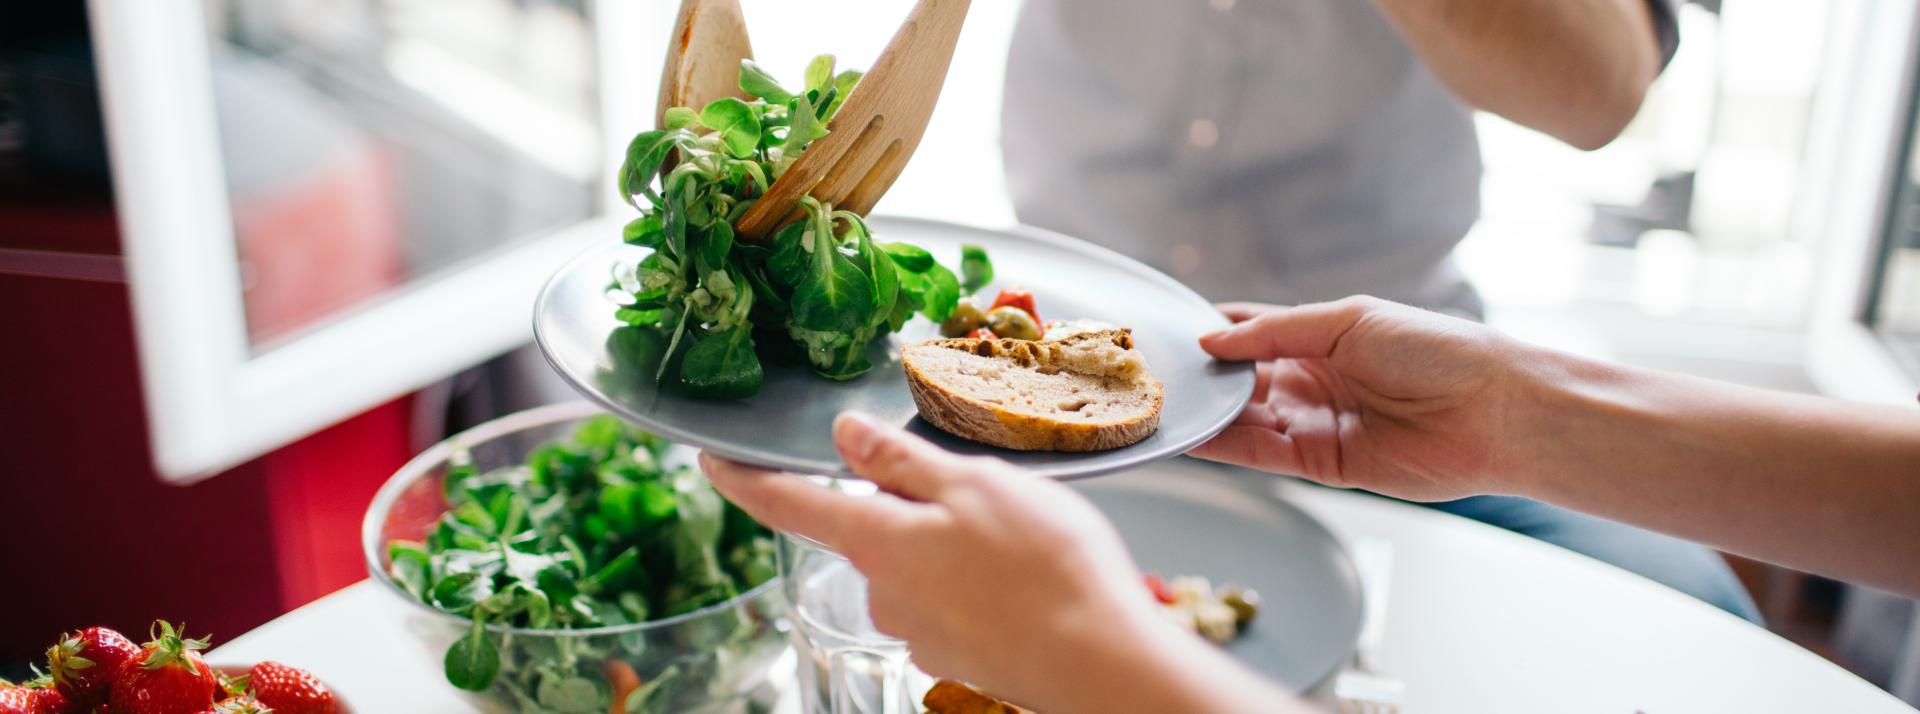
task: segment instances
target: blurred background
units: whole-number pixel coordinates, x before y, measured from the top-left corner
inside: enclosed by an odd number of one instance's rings
[[[463,427],[530,405],[571,398],[526,344],[529,292],[567,246],[608,238],[610,161],[648,118],[670,3],[632,0],[195,0],[182,3],[10,3],[0,10],[0,294],[4,510],[0,534],[34,584],[0,594],[0,674],[13,673],[56,631],[99,621],[129,629],[160,614],[233,635],[365,576],[353,536],[371,492],[415,451]],[[1729,0],[1684,6],[1680,50],[1627,134],[1599,152],[1583,153],[1489,115],[1479,118],[1486,171],[1483,217],[1457,254],[1488,300],[1490,322],[1527,340],[1598,357],[1774,388],[1911,404],[1920,375],[1920,166],[1914,162],[1914,27],[1877,21],[1892,3]],[[1014,222],[999,159],[1000,90],[1017,2],[976,2],[927,141],[878,211],[993,226]],[[1920,661],[1920,627],[1909,601],[1743,560],[1735,564],[1777,631],[1881,684],[1920,698],[1920,682],[1899,682],[1901,662]],[[762,65],[791,78],[822,48],[838,52],[843,66],[868,66],[910,4],[901,0],[743,0]],[[180,21],[186,23],[115,35],[146,22]],[[156,279],[130,288],[129,271]]]

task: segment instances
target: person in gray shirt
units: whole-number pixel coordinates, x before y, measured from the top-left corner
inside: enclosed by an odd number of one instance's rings
[[[1008,62],[1002,125],[1005,165],[1019,220],[1106,245],[1166,271],[1211,298],[1293,305],[1363,293],[1477,319],[1484,306],[1449,256],[1479,215],[1481,166],[1472,113],[1489,111],[1587,150],[1610,142],[1637,113],[1648,86],[1677,47],[1676,0],[1027,0],[1019,18]],[[1514,497],[1475,497],[1433,506],[1539,538],[1632,570],[1756,622],[1757,609],[1725,563],[1702,546]]]

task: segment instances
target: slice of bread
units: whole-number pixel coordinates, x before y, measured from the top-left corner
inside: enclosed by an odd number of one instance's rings
[[[922,704],[929,714],[1033,714],[1030,711],[999,700],[954,680],[939,679],[922,698]]]
[[[964,438],[1014,450],[1084,452],[1114,449],[1141,441],[1157,430],[1164,396],[1163,383],[1151,376],[1127,329],[1081,333],[1056,341],[966,338],[933,340],[904,346],[902,356],[909,387],[921,416],[937,427]]]

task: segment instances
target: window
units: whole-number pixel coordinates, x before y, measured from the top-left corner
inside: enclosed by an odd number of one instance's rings
[[[1910,4],[1855,3],[1836,6],[1820,88],[1822,99],[1807,150],[1809,169],[1801,182],[1808,187],[1800,231],[1821,246],[1819,277],[1807,350],[1808,372],[1824,393],[1849,399],[1912,406],[1920,383],[1920,363],[1915,362],[1916,314],[1916,229],[1920,229],[1920,181],[1914,165],[1915,101],[1920,95],[1920,18]]]
[[[1915,144],[1920,137],[1920,112],[1909,106],[1906,119],[1906,141],[1900,170],[1893,174],[1893,185],[1889,189],[1892,199],[1884,236],[1880,243],[1870,282],[1866,321],[1883,341],[1906,372],[1920,379],[1920,157],[1916,157]]]
[[[532,300],[551,271],[588,245],[620,235],[609,183],[628,139],[650,124],[658,73],[617,68],[658,67],[673,17],[674,4],[650,0],[90,0],[89,7],[156,466],[170,480],[189,481],[210,475],[529,341]]]
[[[577,2],[494,0],[205,0],[216,115],[249,339],[256,350],[498,247],[587,219],[595,212],[596,191],[603,189],[595,37],[585,8]]]

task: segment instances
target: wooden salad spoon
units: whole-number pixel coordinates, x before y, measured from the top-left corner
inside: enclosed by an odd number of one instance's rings
[[[816,140],[736,223],[736,233],[751,239],[761,238],[801,215],[799,200],[810,195],[818,201],[865,215],[896,180],[922,139],[947,74],[971,0],[919,0],[885,49],[829,123],[829,135]],[[739,61],[752,55],[737,0],[683,0],[669,52],[660,113],[673,106],[700,107],[723,96],[740,96],[737,79]]]
[[[666,110],[679,106],[690,107],[697,111],[711,102],[726,97],[748,98],[739,87],[741,60],[751,59],[753,54],[742,11],[737,0],[683,0],[678,12],[669,45],[661,83],[655,125],[664,125]]]

